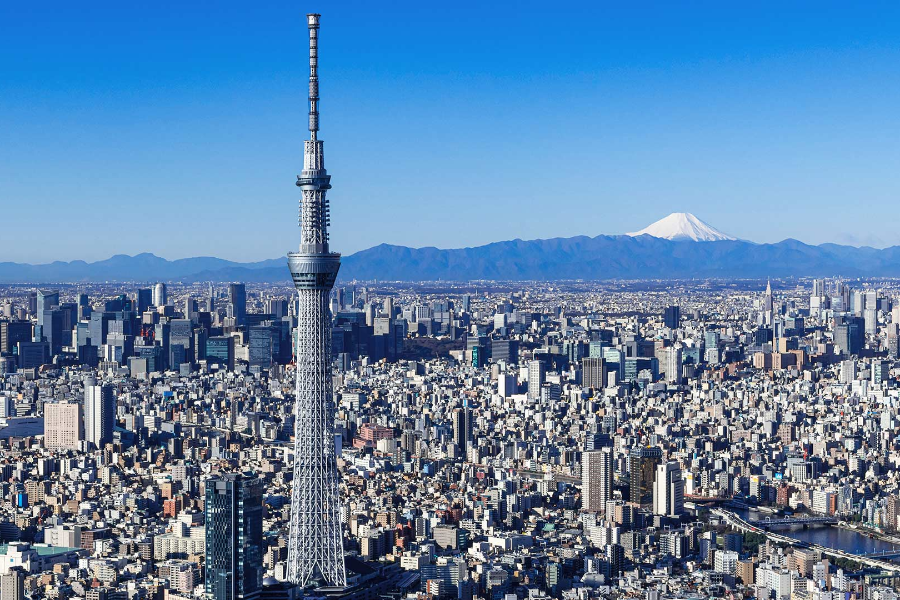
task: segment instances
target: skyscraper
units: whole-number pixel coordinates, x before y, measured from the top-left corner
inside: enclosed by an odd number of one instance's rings
[[[153,305],[157,307],[165,306],[167,302],[167,289],[164,283],[160,282],[155,285],[153,289]]]
[[[98,384],[95,378],[85,378],[84,387],[84,405],[85,441],[97,448],[102,448],[106,444],[112,441],[115,421],[115,400],[112,387],[107,385]]]
[[[58,291],[39,290],[36,297],[36,311],[37,323],[40,327],[44,325],[44,313],[59,305],[60,300]]]
[[[138,314],[141,315],[153,304],[153,291],[149,288],[139,288],[136,293],[136,301]]]
[[[583,453],[582,468],[582,508],[587,511],[594,512],[605,512],[607,502],[612,499],[613,479],[613,459],[612,448],[606,447],[596,451],[591,451]]]
[[[654,514],[670,516],[679,516],[683,511],[684,502],[683,483],[679,462],[670,461],[666,463],[657,465],[655,479],[653,496]]]
[[[544,363],[539,360],[532,360],[528,362],[528,386],[527,395],[528,399],[539,399],[541,387],[544,382]]]
[[[317,71],[319,14],[308,14],[310,51],[309,120],[310,139],[305,142],[304,167],[296,182],[302,191],[300,210],[301,239],[299,251],[288,253],[288,264],[298,295],[297,318],[295,433],[295,455],[287,571],[289,581],[305,586],[317,580],[333,586],[347,585],[340,514],[339,481],[335,451],[331,356],[332,329],[331,324],[330,295],[340,266],[340,254],[329,252],[328,240],[329,210],[326,192],[331,186],[324,162],[323,142],[318,139],[318,82]]]
[[[207,596],[210,600],[245,600],[257,598],[260,593],[264,571],[262,563],[262,519],[263,515],[262,482],[258,477],[230,473],[208,479],[205,484],[206,542],[205,584]]]
[[[662,452],[659,447],[642,447],[632,449],[629,455],[629,472],[630,502],[650,507],[653,497],[653,486],[655,479],[655,468],[661,462]]]
[[[246,289],[244,283],[233,283],[229,285],[229,304],[231,311],[231,315],[234,317],[236,326],[243,326],[246,322]]]
[[[471,410],[467,406],[455,409],[452,416],[453,432],[454,441],[464,454],[471,443],[472,439],[472,419]]]
[[[606,370],[603,358],[582,358],[582,375],[583,387],[599,390],[605,387],[605,372]]]
[[[676,305],[666,307],[664,314],[664,326],[670,329],[676,329],[679,327],[681,315],[680,311],[680,307]]]

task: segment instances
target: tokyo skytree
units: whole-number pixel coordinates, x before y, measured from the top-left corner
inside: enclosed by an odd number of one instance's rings
[[[324,164],[323,142],[317,139],[319,94],[317,73],[319,14],[308,14],[310,75],[309,82],[309,123],[310,139],[305,142],[303,170],[296,180],[302,191],[299,221],[301,236],[299,251],[288,253],[288,262],[299,300],[296,354],[295,459],[291,504],[291,517],[288,550],[287,579],[304,587],[314,583],[332,586],[346,586],[346,577],[342,538],[340,492],[335,450],[334,424],[335,414],[332,389],[330,296],[340,265],[340,254],[329,251],[329,210],[326,192],[332,186]]]

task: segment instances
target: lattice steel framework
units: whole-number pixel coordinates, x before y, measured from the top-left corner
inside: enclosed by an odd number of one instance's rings
[[[340,254],[330,252],[328,246],[329,210],[325,192],[332,186],[324,164],[323,142],[317,139],[318,125],[318,92],[317,59],[319,14],[308,14],[310,44],[309,119],[310,140],[305,142],[304,167],[296,182],[302,191],[299,222],[301,230],[300,252],[288,253],[288,263],[299,298],[296,349],[295,460],[292,494],[287,576],[290,581],[305,586],[315,584],[346,586],[346,576],[343,550],[339,480],[336,462],[334,430],[334,410],[331,374],[331,325],[330,296],[340,264]]]

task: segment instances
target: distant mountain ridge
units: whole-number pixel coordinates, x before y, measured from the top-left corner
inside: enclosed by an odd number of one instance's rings
[[[884,249],[826,244],[814,246],[791,239],[772,244],[759,244],[738,240],[690,242],[664,239],[645,235],[599,235],[524,241],[519,239],[460,249],[416,248],[383,244],[343,257],[340,280],[377,280],[415,281],[492,279],[497,280],[562,280],[727,278],[805,276],[867,276],[900,277],[900,245]],[[78,261],[34,265],[6,262],[0,263],[0,283],[152,282],[157,281],[192,283],[208,281],[290,282],[285,257],[249,263],[240,263],[212,257],[196,257],[170,261],[145,252],[135,256],[119,255],[93,263]]]

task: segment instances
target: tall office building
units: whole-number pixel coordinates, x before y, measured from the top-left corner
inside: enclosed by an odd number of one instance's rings
[[[676,329],[679,327],[681,318],[680,307],[676,305],[666,307],[664,314],[664,326],[670,329]]]
[[[865,341],[865,323],[863,317],[847,316],[843,316],[836,319],[834,330],[834,339],[835,345],[843,353],[849,355],[858,355],[863,348]]]
[[[85,378],[84,387],[84,409],[85,441],[97,448],[102,448],[108,443],[112,442],[116,407],[112,386],[99,384],[93,377]]]
[[[77,319],[80,320],[88,319],[92,310],[90,303],[88,294],[84,293],[80,293],[77,297],[77,304],[78,310],[77,315]]]
[[[153,291],[149,288],[139,288],[136,293],[136,302],[138,315],[142,315],[153,303]]]
[[[235,325],[242,326],[246,324],[246,291],[245,284],[241,283],[233,283],[229,285],[229,304],[231,315],[235,320]]]
[[[82,404],[74,402],[55,402],[44,404],[44,443],[46,448],[52,450],[78,450],[80,442],[83,438],[83,421]]]
[[[205,557],[205,587],[208,600],[247,600],[259,597],[264,573],[262,551],[263,501],[262,481],[256,476],[237,474],[225,474],[206,480],[205,485]]]
[[[683,512],[684,502],[683,480],[679,463],[675,461],[670,461],[666,463],[657,465],[654,485],[653,500],[654,514],[669,516],[678,516]]]
[[[44,313],[54,308],[59,306],[59,291],[38,290],[36,297],[36,311],[37,323],[40,327],[44,325]]]
[[[662,450],[657,447],[634,447],[629,454],[628,463],[629,473],[630,499],[632,503],[644,506],[651,506],[653,498],[653,486],[655,479],[655,470],[662,458]]]
[[[472,416],[471,411],[468,406],[454,409],[452,416],[453,436],[455,444],[465,453],[472,441]]]
[[[541,388],[544,382],[544,363],[539,360],[532,360],[528,362],[528,386],[527,395],[528,399],[539,399]]]
[[[12,353],[19,342],[32,342],[32,323],[29,321],[22,321],[0,321],[0,353]]]
[[[596,451],[584,452],[582,462],[582,510],[593,512],[605,512],[607,502],[612,499],[613,479],[613,469],[614,471],[612,448],[606,447]]]
[[[298,295],[297,313],[295,455],[288,548],[287,577],[291,582],[304,586],[317,581],[333,586],[346,586],[346,574],[343,550],[339,480],[336,461],[331,359],[332,323],[330,296],[340,265],[340,254],[330,252],[328,242],[329,208],[325,193],[332,187],[324,163],[323,141],[318,140],[318,78],[317,73],[319,14],[308,14],[310,49],[309,112],[310,140],[305,142],[303,171],[296,181],[302,192],[300,216],[301,238],[299,251],[288,253],[288,264]]]
[[[605,371],[605,364],[603,358],[584,358],[582,361],[582,379],[583,387],[599,390],[605,387],[606,380]]]
[[[153,289],[153,305],[157,307],[161,307],[167,305],[167,288],[164,283],[160,282],[155,285]]]

